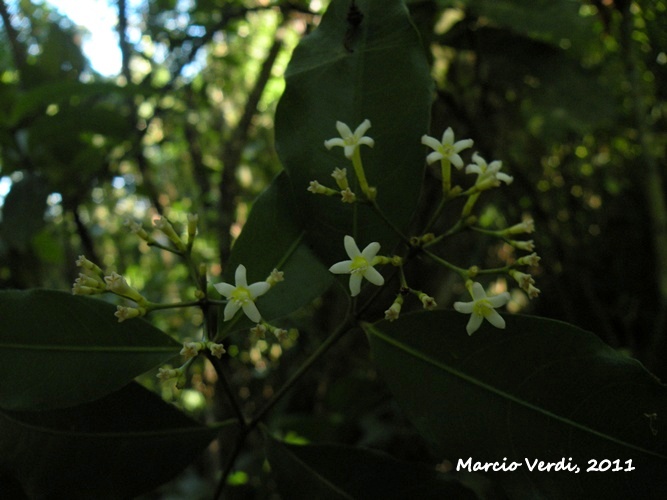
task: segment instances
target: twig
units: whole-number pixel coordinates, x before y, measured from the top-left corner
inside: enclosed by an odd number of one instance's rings
[[[18,39],[18,32],[11,23],[11,19],[4,0],[0,0],[0,17],[4,24],[6,33],[10,44],[12,55],[16,68],[22,73],[25,69],[27,63],[26,62],[25,54],[22,46]]]

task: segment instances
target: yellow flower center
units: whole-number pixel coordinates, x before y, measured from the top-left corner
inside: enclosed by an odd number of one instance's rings
[[[492,310],[493,312],[493,307],[487,299],[481,299],[474,302],[473,308],[473,313],[481,316],[486,317]]]
[[[248,289],[244,287],[237,287],[231,294],[231,300],[239,304],[244,304],[250,301],[253,301],[253,297]]]
[[[350,267],[350,273],[363,273],[367,269],[369,265],[367,260],[361,255],[360,255],[353,258]]]
[[[440,147],[440,152],[446,159],[454,153],[454,149],[453,145],[445,144]]]

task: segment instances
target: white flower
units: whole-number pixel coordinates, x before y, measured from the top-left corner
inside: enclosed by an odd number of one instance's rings
[[[248,286],[246,276],[246,269],[243,265],[239,265],[236,270],[235,275],[235,282],[236,286],[226,283],[221,283],[214,285],[215,289],[229,301],[224,310],[224,321],[231,319],[241,307],[247,317],[252,321],[256,323],[261,320],[261,316],[254,302],[260,296],[264,294],[270,289],[271,285],[265,281],[254,283]]]
[[[336,167],[331,175],[335,180],[338,186],[342,191],[349,188],[347,176],[347,169],[345,168],[341,169]]]
[[[468,334],[471,335],[479,328],[485,318],[494,326],[501,329],[505,329],[505,321],[494,308],[500,307],[506,304],[510,300],[510,296],[508,292],[504,292],[496,296],[487,297],[485,291],[480,283],[474,282],[470,291],[473,301],[469,302],[454,302],[454,309],[459,312],[466,314],[472,314],[466,328]]]
[[[212,343],[214,342],[210,342],[206,344],[208,348],[211,353],[211,355],[219,359],[221,359],[222,355],[226,353],[226,350],[222,344]]]
[[[529,251],[527,252],[532,252],[535,248],[534,240],[526,240],[522,241],[510,240],[510,244],[516,248],[520,250]]]
[[[353,203],[356,201],[356,197],[355,193],[351,191],[349,187],[342,190],[341,193],[342,202],[347,203]]]
[[[123,276],[113,271],[110,275],[104,277],[104,281],[106,284],[106,289],[116,294],[130,299],[140,304],[145,304],[146,300],[140,293],[129,285]]]
[[[276,285],[278,283],[284,281],[284,272],[282,271],[278,271],[278,270],[274,268],[271,272],[269,276],[267,277],[266,282],[272,287]]]
[[[348,125],[340,121],[336,121],[336,127],[341,137],[330,139],[325,141],[324,144],[327,149],[330,149],[335,146],[339,146],[344,148],[344,154],[348,159],[352,158],[354,151],[361,145],[366,145],[370,147],[374,147],[374,139],[363,135],[371,126],[370,120],[366,119],[356,128],[353,134]]]
[[[357,296],[360,292],[362,278],[365,278],[375,285],[380,286],[384,284],[384,279],[380,273],[373,267],[373,261],[380,248],[379,242],[372,242],[362,251],[360,251],[353,237],[346,235],[344,238],[344,245],[346,252],[351,260],[347,260],[339,262],[330,267],[329,271],[336,274],[350,274],[350,291],[352,296]]]
[[[501,181],[507,184],[511,184],[513,177],[501,172],[502,162],[497,160],[487,165],[487,162],[477,152],[474,153],[472,158],[475,163],[467,166],[465,170],[466,173],[476,173],[478,176],[475,184],[480,191],[493,187],[497,187]]]
[[[473,143],[473,139],[467,139],[454,142],[454,134],[451,126],[444,131],[441,141],[427,135],[422,136],[421,143],[435,150],[426,157],[428,165],[444,158],[450,161],[459,171],[464,165],[463,161],[459,154],[463,149],[470,148]]]
[[[179,353],[187,360],[194,358],[198,355],[199,351],[205,347],[205,344],[200,342],[185,342],[182,349]]]
[[[517,265],[527,265],[533,267],[538,266],[541,259],[536,253],[532,253],[532,254],[525,256],[522,257],[517,260]]]
[[[519,223],[514,225],[504,230],[504,233],[510,235],[517,234],[530,233],[534,232],[535,228],[534,220],[529,218]]]
[[[394,301],[390,307],[390,308],[385,311],[385,319],[391,322],[397,320],[400,314],[403,302],[403,297],[400,293]]]
[[[139,308],[122,306],[117,306],[117,311],[113,314],[118,318],[118,322],[120,323],[126,320],[131,319],[136,317],[140,317],[145,315],[145,311],[143,308]]]

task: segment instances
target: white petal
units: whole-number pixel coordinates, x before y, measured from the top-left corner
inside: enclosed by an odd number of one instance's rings
[[[501,172],[496,174],[496,178],[499,180],[504,182],[509,185],[510,184],[513,182],[513,177],[508,175]]]
[[[442,144],[449,144],[449,145],[453,144],[454,140],[454,135],[453,131],[451,127],[448,127],[444,132],[442,138]]]
[[[237,268],[235,274],[235,279],[236,287],[247,287],[246,270],[245,266],[244,266],[240,264]]]
[[[453,305],[454,309],[458,312],[466,314],[471,314],[473,310],[473,308],[474,302],[455,302]]]
[[[464,164],[464,163],[461,157],[457,154],[451,154],[449,158],[451,163],[459,170],[463,168]]]
[[[381,287],[384,283],[384,279],[382,275],[378,271],[372,267],[370,267],[362,274],[366,279],[373,284]]]
[[[505,321],[502,317],[498,312],[494,310],[489,310],[491,311],[487,313],[486,318],[491,324],[497,328],[501,329],[505,329]]]
[[[351,259],[358,257],[361,253],[353,237],[348,235],[344,236],[344,245],[346,252]]]
[[[351,159],[353,156],[354,152],[357,147],[357,145],[345,145],[344,148],[344,154],[346,158]]]
[[[474,314],[472,314],[470,318],[466,327],[466,332],[467,330],[468,335],[472,335],[480,326],[484,318],[480,315]]]
[[[427,155],[426,160],[428,164],[431,164],[443,158],[443,156],[440,152],[436,151],[435,151]]]
[[[424,145],[429,147],[436,151],[440,148],[441,144],[438,140],[434,138],[427,135],[423,135],[421,139],[421,143]]]
[[[464,149],[470,148],[473,144],[473,140],[471,139],[466,139],[464,140],[460,140],[453,144],[454,149],[456,153],[460,152]]]
[[[340,121],[336,121],[336,127],[340,135],[343,139],[347,139],[353,135],[348,125]]]
[[[474,152],[472,157],[473,161],[485,170],[486,168],[486,162],[483,157],[480,156],[478,152]]]
[[[501,294],[487,298],[488,302],[495,308],[503,306],[509,302],[510,298],[510,293],[506,292],[501,293]]]
[[[226,283],[218,283],[220,284],[215,284],[213,285],[216,290],[222,295],[227,298],[229,298],[230,297],[232,292],[236,289],[236,287],[230,284]]]
[[[325,140],[324,142],[324,146],[328,149],[330,149],[335,146],[345,147],[345,142],[340,138],[332,138],[334,139]]]
[[[239,304],[233,301],[229,301],[225,307],[224,312],[224,321],[227,321],[234,317],[236,313],[240,308]]]
[[[353,297],[359,294],[361,286],[362,276],[360,273],[351,274],[349,284],[351,295]]]
[[[371,123],[369,119],[365,119],[356,129],[354,133],[354,135],[357,140],[363,136],[367,130],[371,127]]]
[[[267,282],[258,282],[250,285],[247,288],[253,298],[256,298],[266,293],[272,286]]]
[[[357,144],[360,145],[366,145],[370,147],[373,147],[374,145],[374,141],[372,138],[368,137],[363,137],[359,139]]]
[[[243,304],[243,311],[250,320],[258,324],[261,320],[261,315],[258,310],[254,302],[247,302]]]
[[[502,167],[502,162],[497,160],[492,162],[488,165],[487,169],[492,172],[499,172]]]
[[[370,263],[377,254],[380,248],[380,244],[377,242],[372,242],[364,248],[364,250],[360,254]]]
[[[465,173],[467,174],[474,173],[480,175],[484,174],[483,173],[481,169],[478,165],[474,165],[470,164],[466,166]]]
[[[475,282],[472,286],[472,293],[471,291],[472,296],[475,301],[486,298],[486,294],[481,284],[477,282]]]
[[[329,271],[335,274],[348,274],[351,272],[351,268],[352,260],[345,260],[347,261],[342,261],[335,264],[330,267]]]

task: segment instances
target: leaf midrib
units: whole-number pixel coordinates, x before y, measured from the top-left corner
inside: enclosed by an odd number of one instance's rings
[[[388,344],[403,351],[419,360],[444,371],[451,375],[516,404],[555,420],[567,426],[570,426],[621,446],[626,447],[647,455],[659,458],[663,460],[667,460],[667,456],[661,454],[619,439],[562,416],[519,398],[507,392],[498,389],[480,380],[439,362],[429,357],[416,349],[412,348],[381,332],[372,325],[369,324],[365,326],[366,330]]]

